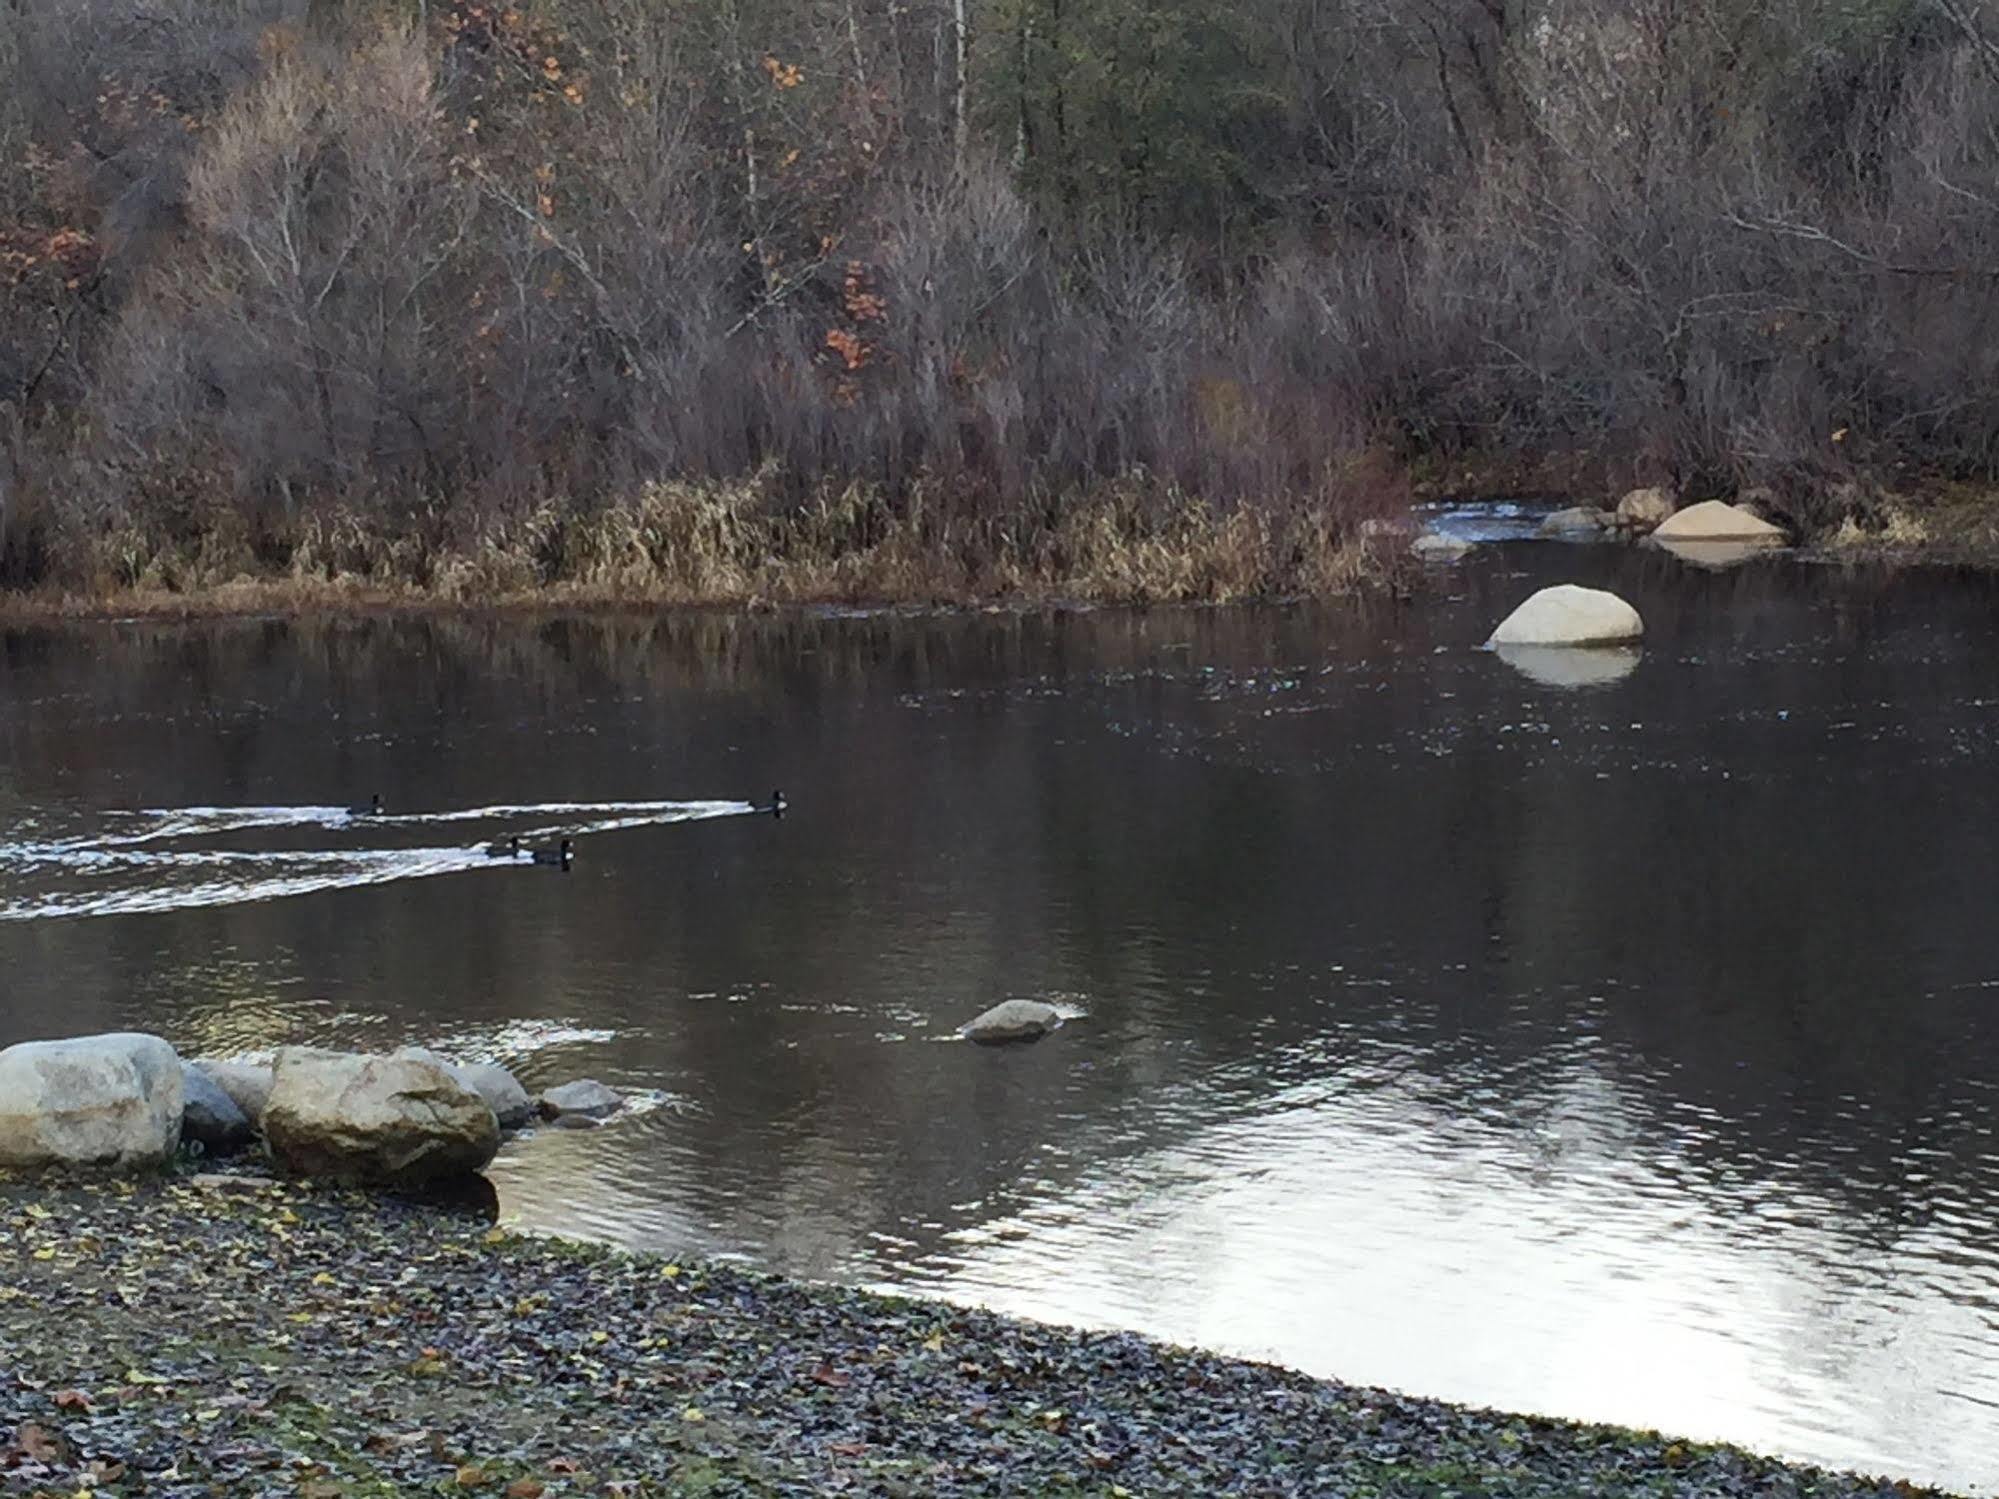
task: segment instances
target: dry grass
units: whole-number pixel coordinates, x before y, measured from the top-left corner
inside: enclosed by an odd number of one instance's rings
[[[395,517],[354,508],[327,511],[257,533],[232,506],[147,523],[136,519],[61,540],[50,581],[33,590],[0,594],[3,615],[212,614],[435,607],[886,605],[1223,602],[1349,593],[1395,565],[1361,535],[1352,482],[1334,482],[1320,499],[1220,506],[1133,478],[1085,494],[988,508],[918,486],[897,502],[862,484],[826,489],[803,504],[781,498],[775,473],[735,483],[659,482],[609,504],[581,507],[549,500],[501,517],[457,523],[426,509]],[[1391,489],[1370,508],[1400,503]]]

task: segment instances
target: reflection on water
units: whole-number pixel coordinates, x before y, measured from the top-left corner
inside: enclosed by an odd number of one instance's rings
[[[1637,669],[1642,652],[1636,647],[1599,646],[1584,648],[1525,645],[1497,645],[1492,648],[1497,656],[1509,666],[1542,685],[1564,688],[1605,687],[1621,681]]]
[[[493,1171],[507,1219],[1156,1332],[1447,1397],[1654,1425],[1991,1492],[1999,1489],[1998,962],[1986,918],[1998,870],[1999,655],[1990,582],[1770,563],[1710,573],[1653,549],[1497,546],[1425,581],[1423,597],[1350,608],[973,617],[727,617],[95,627],[0,634],[1,1039],[145,1024],[192,1051],[416,1041],[509,1062],[536,1086],[584,1074],[645,1091],[646,1107],[600,1131],[530,1136]],[[1614,587],[1646,618],[1646,645],[1590,679],[1476,648],[1514,600],[1556,580]],[[1051,999],[1079,1016],[1037,1047],[989,1051],[952,1039],[962,1021],[1007,996]],[[582,835],[571,875],[486,860],[492,837]],[[774,785],[793,798],[785,821],[737,815]],[[412,817],[347,818],[374,791]]]

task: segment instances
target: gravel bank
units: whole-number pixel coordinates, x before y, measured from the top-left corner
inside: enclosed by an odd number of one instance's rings
[[[137,1183],[0,1181],[0,1494],[267,1495],[306,1499],[444,1492],[501,1495],[1310,1495],[1314,1496],[1919,1495],[1935,1491],[1784,1465],[1722,1447],[1452,1407],[1114,1335],[1069,1332],[936,1305],[807,1286],[716,1265],[632,1257],[509,1234],[467,1214],[293,1185],[171,1177]]]

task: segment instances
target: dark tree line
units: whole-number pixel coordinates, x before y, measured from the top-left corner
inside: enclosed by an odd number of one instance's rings
[[[99,560],[138,532],[173,533],[284,567],[302,545],[332,546],[329,515],[376,536],[462,534],[539,509],[583,513],[658,484],[753,484],[757,507],[802,512],[859,489],[886,515],[940,505],[970,528],[1033,525],[1107,483],[1231,506],[1319,507],[1332,525],[1424,465],[1584,463],[1606,483],[1668,481],[1704,494],[1769,483],[1802,519],[1825,520],[1885,482],[1990,482],[1999,470],[1999,9],[1985,0],[823,0],[395,0],[15,0],[0,21],[0,580],[54,577],[86,540]]]

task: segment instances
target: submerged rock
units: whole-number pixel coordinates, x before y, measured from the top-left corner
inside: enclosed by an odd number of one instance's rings
[[[420,1057],[353,1055],[289,1048],[279,1053],[275,1082],[262,1124],[273,1155],[294,1173],[370,1184],[412,1186],[477,1172],[490,1162],[501,1144],[498,1121],[490,1105],[437,1062]]]
[[[1615,511],[1615,521],[1620,529],[1635,532],[1648,532],[1660,525],[1674,513],[1675,502],[1670,490],[1660,486],[1630,490],[1619,501]]]
[[[540,1111],[545,1118],[558,1121],[573,1116],[596,1121],[612,1116],[623,1107],[623,1097],[614,1090],[594,1080],[585,1079],[563,1084],[545,1091],[540,1098]]]
[[[1554,512],[1544,518],[1539,527],[1540,534],[1554,536],[1566,535],[1575,536],[1602,533],[1614,523],[1610,512],[1596,507],[1573,507]]]
[[[1565,584],[1541,589],[1515,609],[1495,630],[1486,644],[1493,646],[1594,646],[1630,643],[1643,637],[1643,622],[1631,604],[1606,591]]]
[[[1675,513],[1652,533],[1656,540],[1701,541],[1731,541],[1782,545],[1786,534],[1778,527],[1739,507],[1720,501],[1706,501]]]
[[[181,1061],[170,1044],[159,1037],[134,1033],[116,1033],[69,1040],[25,1043],[0,1051],[0,1167],[159,1165],[172,1157],[180,1145],[185,1094]]]
[[[255,1138],[256,1132],[248,1116],[207,1072],[191,1064],[183,1064],[184,1103],[182,1138],[197,1141],[210,1153],[222,1153],[247,1147]]]
[[[269,1063],[232,1059],[198,1058],[188,1065],[204,1074],[218,1086],[255,1127],[260,1127],[262,1115],[269,1099],[274,1080],[274,1066]]]
[[[1460,560],[1474,550],[1476,543],[1438,533],[1430,532],[1417,537],[1411,547],[1412,552],[1422,560],[1447,563]]]
[[[428,1060],[442,1067],[462,1085],[479,1095],[494,1112],[501,1129],[520,1129],[536,1117],[536,1106],[524,1088],[509,1070],[496,1064],[486,1063],[455,1063],[422,1047],[404,1047],[394,1054]]]
[[[1037,1040],[1063,1023],[1061,1013],[1046,1003],[1014,998],[994,1006],[965,1025],[961,1032],[965,1039],[982,1044]]]

